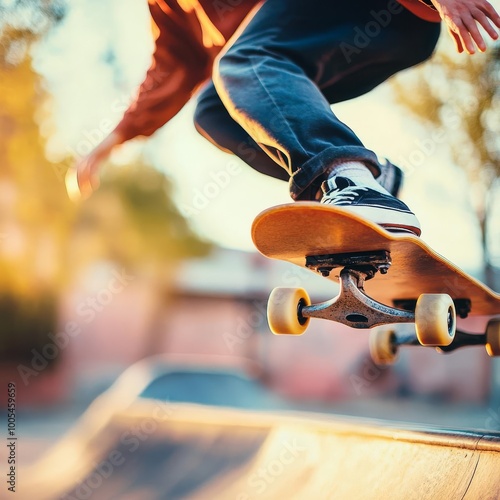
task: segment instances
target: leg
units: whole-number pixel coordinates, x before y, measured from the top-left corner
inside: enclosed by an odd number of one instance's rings
[[[379,167],[375,153],[366,149],[351,129],[337,119],[330,108],[330,103],[363,94],[399,70],[417,63],[415,54],[404,52],[410,39],[425,40],[424,45],[435,45],[440,27],[420,20],[393,1],[389,1],[392,7],[391,21],[369,40],[365,48],[359,50],[358,31],[374,22],[373,13],[389,9],[387,0],[353,0],[343,3],[314,0],[267,0],[235,42],[221,57],[214,73],[214,79],[217,90],[230,114],[270,156],[286,170],[291,177],[291,195],[296,200],[311,183],[327,177],[330,170],[338,164],[355,161],[363,163],[375,174],[379,174]],[[426,43],[431,37],[433,43]]]
[[[194,118],[194,124],[199,133],[222,151],[235,154],[258,172],[285,181],[289,181],[289,174],[264,151],[248,134],[245,130],[232,119],[218,95],[212,81],[200,92]],[[397,196],[402,183],[402,170],[389,162],[380,165],[382,173],[376,180],[394,196]],[[308,201],[321,199],[321,190],[319,184],[312,184],[310,189],[307,189],[300,194],[300,199]]]
[[[211,81],[202,91],[199,96],[194,118],[197,131],[224,152],[230,152],[236,155],[257,171],[287,182],[290,176],[269,156],[264,152],[240,125],[233,120],[222,103]]]

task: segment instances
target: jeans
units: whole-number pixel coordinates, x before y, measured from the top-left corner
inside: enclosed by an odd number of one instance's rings
[[[440,24],[427,22],[412,14],[394,0],[348,0],[341,2],[330,0],[266,0],[260,9],[230,46],[225,49],[214,68],[213,81],[200,93],[195,118],[197,129],[222,149],[234,153],[258,171],[289,182],[292,199],[309,199],[335,165],[349,161],[363,162],[376,176],[381,172],[376,154],[365,148],[357,135],[332,112],[330,105],[365,94],[397,72],[428,59],[434,51],[440,32]]]

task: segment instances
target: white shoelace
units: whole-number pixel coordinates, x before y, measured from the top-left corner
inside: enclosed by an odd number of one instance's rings
[[[339,204],[343,202],[351,202],[360,195],[360,191],[366,191],[369,189],[365,187],[355,186],[350,186],[340,190],[337,188],[327,194],[325,202],[335,204]]]

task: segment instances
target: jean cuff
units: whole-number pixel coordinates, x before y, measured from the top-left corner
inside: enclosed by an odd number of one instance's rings
[[[361,146],[344,146],[338,147],[332,146],[309,160],[292,174],[289,183],[291,197],[295,200],[301,199],[301,195],[311,184],[320,185],[322,181],[326,179],[328,171],[334,166],[347,162],[358,161],[366,165],[375,177],[380,176],[381,168],[375,153]]]

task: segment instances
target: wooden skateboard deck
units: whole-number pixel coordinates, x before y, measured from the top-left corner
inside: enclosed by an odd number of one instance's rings
[[[368,252],[384,250],[390,252],[392,263],[387,274],[378,273],[364,284],[366,294],[377,301],[389,305],[404,301],[416,300],[422,294],[449,294],[453,300],[463,299],[470,301],[470,315],[500,315],[500,295],[470,276],[430,248],[422,239],[410,234],[391,233],[379,226],[351,213],[345,209],[312,202],[300,202],[273,207],[264,211],[256,217],[252,227],[252,236],[255,246],[264,256],[290,262],[306,268],[306,256]],[[332,271],[328,279],[339,281],[340,268]]]

